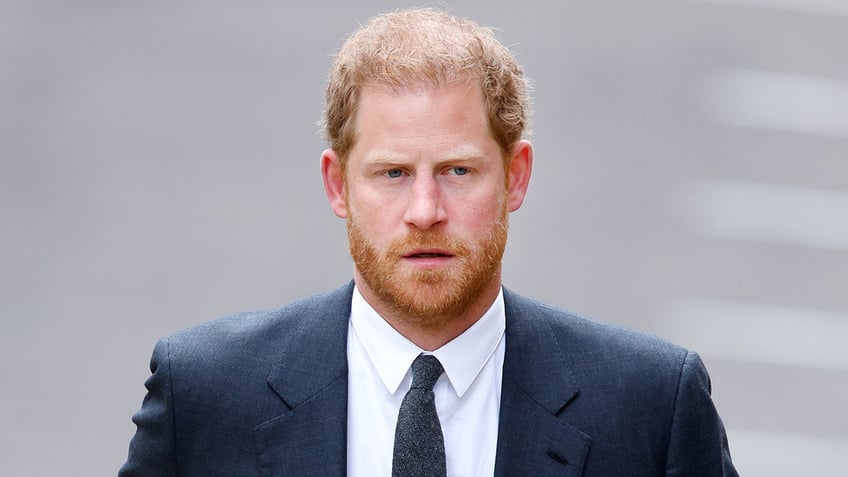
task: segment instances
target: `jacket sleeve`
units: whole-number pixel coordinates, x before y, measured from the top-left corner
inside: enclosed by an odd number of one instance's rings
[[[725,430],[711,397],[710,378],[699,356],[693,352],[689,352],[684,360],[679,380],[671,426],[666,465],[666,476],[709,477],[717,477],[722,476],[739,477],[732,463]]]
[[[118,477],[130,477],[153,476],[161,477],[176,476],[176,446],[174,408],[169,348],[168,340],[164,339],[158,342],[154,350],[150,363],[151,376],[144,382],[147,392],[140,409],[133,417],[137,430],[129,445],[128,459],[118,472]]]

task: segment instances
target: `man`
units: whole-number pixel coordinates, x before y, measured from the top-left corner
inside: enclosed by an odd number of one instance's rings
[[[521,207],[532,171],[533,146],[522,138],[528,115],[528,86],[519,65],[488,29],[435,10],[411,9],[377,17],[352,35],[343,46],[330,73],[325,118],[329,148],[320,157],[323,182],[333,213],[347,221],[355,277],[349,286],[269,312],[238,315],[195,327],[159,341],[153,355],[147,395],[134,421],[139,427],[120,475],[216,475],[319,476],[457,475],[710,476],[735,475],[722,424],[711,401],[707,373],[696,354],[652,337],[577,317],[502,289],[500,272],[507,231],[507,214]]]

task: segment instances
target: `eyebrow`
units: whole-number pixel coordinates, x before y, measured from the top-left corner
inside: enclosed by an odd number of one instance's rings
[[[448,162],[482,160],[485,156],[484,152],[475,146],[460,146],[439,155],[435,162],[439,164]],[[406,162],[405,156],[389,151],[377,151],[366,157],[366,162],[373,164],[400,164]]]

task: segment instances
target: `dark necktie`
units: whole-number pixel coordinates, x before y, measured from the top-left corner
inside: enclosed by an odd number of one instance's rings
[[[443,371],[442,365],[435,356],[420,354],[412,364],[413,381],[410,389],[403,399],[399,412],[395,436],[392,470],[392,477],[446,477],[446,461],[443,434],[435,407],[433,386]]]

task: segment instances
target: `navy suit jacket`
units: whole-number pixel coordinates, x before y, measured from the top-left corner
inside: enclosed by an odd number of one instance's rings
[[[341,289],[305,299],[274,311],[237,315],[203,324],[161,340],[154,350],[144,403],[133,419],[138,429],[130,444],[128,459],[118,476],[342,476],[346,474],[347,378],[346,342],[353,284]],[[505,290],[506,342],[495,476],[735,476],[723,426],[711,399],[709,377],[698,355],[654,337],[581,318]]]

